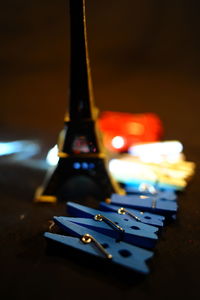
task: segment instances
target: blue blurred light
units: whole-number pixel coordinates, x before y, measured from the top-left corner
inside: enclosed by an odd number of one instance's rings
[[[12,159],[17,160],[22,160],[26,158],[31,157],[39,152],[40,148],[38,144],[37,143],[33,141],[19,140],[20,141],[4,142],[0,142],[0,156],[15,155]]]
[[[94,169],[95,165],[94,163],[89,163],[89,169]]]
[[[74,169],[80,169],[81,166],[79,162],[75,162],[73,165]]]
[[[88,163],[84,162],[82,164],[82,168],[84,169],[88,169]]]
[[[1,142],[0,145],[0,156],[8,155],[20,152],[22,149],[22,143],[19,141],[15,141],[13,142]]]

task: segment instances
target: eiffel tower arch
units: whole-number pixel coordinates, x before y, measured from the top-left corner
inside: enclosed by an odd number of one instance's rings
[[[85,4],[85,0],[70,0],[70,34],[71,40],[70,81],[69,112],[65,118],[65,124],[64,135],[60,144],[58,153],[59,159],[58,163],[54,170],[48,173],[42,186],[37,189],[35,197],[35,201],[40,202],[56,202],[60,197],[60,193],[67,181],[76,176],[85,176],[91,179],[100,189],[102,194],[102,198],[106,199],[113,193],[117,193],[124,194],[124,191],[112,177],[107,168],[107,158],[103,146],[100,134],[97,127],[97,109],[94,104],[91,78],[88,51],[86,29]]]

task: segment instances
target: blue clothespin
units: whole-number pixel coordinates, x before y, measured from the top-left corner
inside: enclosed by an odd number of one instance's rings
[[[160,187],[155,185],[144,183],[136,187],[137,186],[131,185],[127,185],[126,184],[125,189],[128,194],[136,194],[150,196],[154,196],[157,198],[168,200],[176,201],[177,199],[177,195],[175,190],[171,188],[158,188]]]
[[[151,226],[145,224],[139,223],[130,227],[126,226],[123,227],[119,225],[119,223],[107,218],[102,214],[98,214],[93,218],[85,218],[63,217],[54,217],[53,219],[57,225],[65,230],[65,222],[68,221],[75,223],[90,229],[109,236],[118,240],[119,240],[142,247],[147,248],[151,248],[155,247],[155,245],[158,239],[157,235],[155,233],[159,228]],[[143,228],[147,226],[151,228],[151,232],[149,229],[148,231]]]
[[[138,226],[138,222],[141,223],[147,223],[142,221],[146,219],[140,217],[141,215],[139,211],[137,211],[137,213],[129,215],[125,213],[125,211],[121,209],[118,214],[116,211],[108,212],[108,210],[103,212],[99,210],[88,207],[77,203],[72,202],[68,202],[66,203],[67,207],[67,211],[71,216],[85,218],[90,218],[94,219],[96,215],[101,214],[106,218],[109,219],[118,224],[122,227],[127,227],[127,225],[130,229],[132,226]],[[153,224],[146,224],[141,224],[140,228],[146,231],[154,232],[154,233],[158,231],[157,227],[152,227]],[[159,219],[165,219],[162,215]],[[151,219],[149,218],[151,217],[147,216],[146,220]]]
[[[150,196],[140,195],[127,195],[123,196],[116,194],[112,194],[111,198],[109,202],[109,203],[120,206],[132,208],[144,211],[148,211],[154,213],[164,215],[168,217],[172,216],[173,215],[177,212],[178,208],[176,201],[167,200],[160,198],[154,196],[154,195]]]
[[[129,218],[141,221],[143,223],[144,223],[155,226],[163,227],[164,225],[164,223],[165,217],[160,215],[154,214],[148,212],[144,212],[133,209],[122,207],[121,207],[114,205],[108,204],[104,202],[100,202],[100,209],[104,211],[108,211],[115,212],[119,214],[123,214],[127,219],[127,217]]]
[[[105,259],[111,263],[113,263],[135,271],[141,273],[145,274],[149,273],[149,268],[145,262],[153,256],[153,252],[122,242],[117,242],[112,238],[102,234],[96,231],[91,230],[73,223],[66,220],[65,223],[65,230],[72,236],[66,236],[47,232],[44,234],[45,238],[55,241],[75,249],[82,251],[100,258]]]

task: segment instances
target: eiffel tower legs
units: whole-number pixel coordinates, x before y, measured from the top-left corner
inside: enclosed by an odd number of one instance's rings
[[[99,199],[104,200],[107,198],[109,198],[112,193],[116,193],[123,194],[124,192],[112,178],[107,171],[105,159],[102,154],[97,155],[91,154],[86,155],[84,154],[77,155],[70,155],[64,158],[60,158],[58,164],[54,170],[53,173],[49,173],[47,177],[43,186],[37,190],[35,197],[35,202],[55,202],[59,199],[67,200],[68,196],[64,188],[66,184],[69,180],[78,176],[84,176],[90,178],[99,188]],[[79,189],[79,186],[76,186],[77,190]]]

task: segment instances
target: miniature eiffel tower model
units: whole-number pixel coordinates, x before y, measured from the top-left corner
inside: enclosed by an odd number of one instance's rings
[[[59,161],[52,173],[48,175],[43,185],[36,190],[35,202],[56,202],[58,198],[62,200],[60,196],[60,192],[67,181],[74,176],[81,175],[88,177],[94,181],[98,186],[103,194],[104,199],[108,198],[113,193],[125,194],[124,192],[114,180],[108,170],[105,152],[104,152],[100,135],[97,128],[97,110],[94,105],[88,53],[86,31],[85,8],[85,0],[70,0],[71,55],[70,78],[70,94],[69,102],[70,106],[68,115],[65,119],[65,133],[58,151]]]

